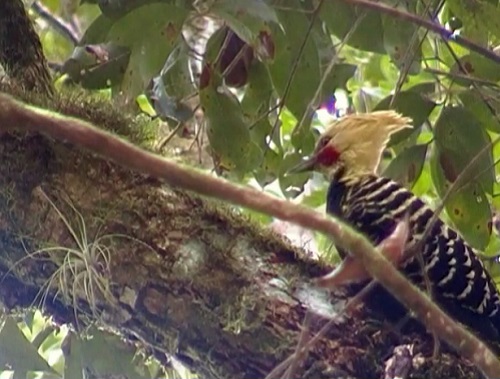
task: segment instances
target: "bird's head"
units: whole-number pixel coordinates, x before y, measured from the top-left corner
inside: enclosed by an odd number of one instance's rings
[[[295,173],[314,170],[322,172],[330,177],[342,167],[345,177],[376,173],[382,154],[392,134],[406,128],[411,128],[411,119],[403,116],[393,111],[376,111],[376,112],[346,116],[334,122],[328,126],[317,142],[314,152],[311,156],[290,170],[290,173]]]

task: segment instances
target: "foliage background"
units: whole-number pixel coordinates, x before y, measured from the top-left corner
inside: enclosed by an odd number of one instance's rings
[[[495,264],[500,244],[497,232],[496,211],[500,204],[497,161],[500,157],[500,121],[498,114],[500,107],[500,56],[495,55],[500,44],[499,2],[492,0],[451,0],[385,1],[379,10],[355,5],[356,1],[243,0],[185,1],[163,1],[127,0],[97,1],[46,0],[26,2],[41,38],[46,56],[56,73],[56,83],[60,88],[77,85],[113,99],[118,107],[149,117],[150,148],[186,163],[312,207],[324,208],[327,184],[319,175],[286,175],[287,170],[312,151],[316,137],[328,121],[349,112],[365,112],[380,109],[395,109],[414,119],[414,130],[395,135],[379,171],[402,182],[433,206],[437,206],[447,190],[469,163],[475,161],[459,191],[453,192],[446,201],[443,216],[458,229],[470,244],[482,251],[494,275],[498,269]],[[49,371],[42,377],[61,377],[77,354],[64,354],[60,347],[63,338],[77,338],[52,329],[38,313],[18,322],[26,341],[16,328],[2,328],[0,339],[0,355],[16,362],[16,376],[34,370]],[[287,235],[297,243],[308,247],[312,253],[326,253],[333,261],[336,256],[327,239],[245,210],[241,210]],[[145,378],[159,375],[158,365],[149,361],[149,369],[141,371]],[[117,362],[125,357],[130,363],[136,351],[117,352]],[[432,22],[439,30],[430,31],[418,20]],[[389,15],[382,6],[397,10]],[[103,349],[106,345],[97,343],[92,348]],[[83,348],[92,342],[82,341]]]

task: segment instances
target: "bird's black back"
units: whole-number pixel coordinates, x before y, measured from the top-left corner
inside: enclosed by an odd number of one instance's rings
[[[500,343],[500,301],[496,286],[472,248],[452,229],[438,219],[422,246],[422,254],[427,274],[432,285],[433,297],[448,314],[469,327],[483,338]],[[335,215],[365,235],[376,245],[388,237],[394,230],[398,222],[408,215],[410,230],[407,246],[408,250],[420,241],[434,212],[420,199],[396,182],[390,179],[373,175],[366,175],[346,180],[339,173],[330,185],[327,197],[327,213]],[[373,306],[374,302],[378,302],[375,307],[390,318],[394,318],[394,313],[400,313],[403,308],[395,309],[396,300],[379,287],[376,291],[380,296],[370,296],[369,306]],[[423,288],[423,283],[420,266],[414,257],[404,264],[401,269],[413,282]],[[388,304],[380,304],[381,300]]]

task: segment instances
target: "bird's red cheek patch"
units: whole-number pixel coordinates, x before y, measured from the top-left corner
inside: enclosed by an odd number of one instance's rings
[[[321,165],[326,166],[330,166],[334,164],[338,159],[340,155],[339,151],[329,144],[322,149],[319,152],[317,156],[317,160]]]

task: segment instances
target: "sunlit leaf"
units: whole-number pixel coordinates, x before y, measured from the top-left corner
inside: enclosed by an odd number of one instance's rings
[[[456,62],[450,70],[453,73],[458,73],[464,75],[462,68],[466,71],[465,75],[469,74],[473,77],[486,80],[493,82],[496,82],[500,80],[500,63],[492,61],[492,60],[477,53],[473,52],[460,58],[460,67]],[[470,80],[453,79],[455,82],[464,86],[470,86]]]
[[[10,317],[6,317],[0,332],[0,370],[12,370],[21,372],[40,371],[56,374],[54,370],[49,365],[39,354],[37,350],[26,338],[14,320]]]

